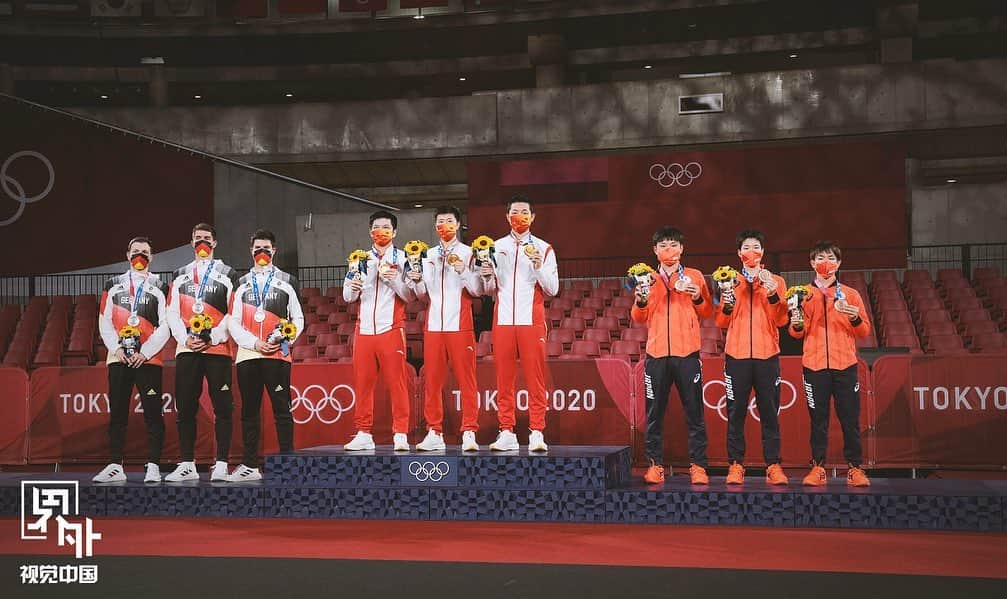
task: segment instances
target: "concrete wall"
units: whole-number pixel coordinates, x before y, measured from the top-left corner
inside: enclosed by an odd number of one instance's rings
[[[218,163],[214,171],[214,211],[219,240],[217,255],[234,266],[244,268],[250,264],[249,237],[257,228],[271,229],[276,235],[279,252],[275,260],[281,268],[301,266],[298,255],[298,239],[297,216],[311,214],[317,215],[368,214],[376,209],[250,171]]]
[[[911,241],[915,245],[930,245],[968,243],[1007,243],[1007,183],[963,184],[957,183],[939,187],[916,187],[912,189]]]
[[[459,97],[353,103],[224,108],[184,107],[161,109],[80,109],[84,114],[211,152],[257,162],[376,159],[492,155],[516,153],[608,149],[780,139],[1007,124],[1007,59],[970,61],[943,60],[912,63],[753,73],[711,78],[663,80],[506,91]],[[725,112],[711,115],[678,115],[678,95],[724,91]]]
[[[317,214],[313,216],[311,230],[305,230],[306,217],[302,214],[296,217],[300,266],[320,266],[343,265],[350,252],[355,249],[369,249],[371,245],[368,220],[371,210],[364,212],[356,212],[337,214]],[[398,220],[398,228],[394,244],[401,249],[409,240],[422,240],[432,245],[436,238],[433,228],[433,218],[432,209],[416,209],[396,213]]]

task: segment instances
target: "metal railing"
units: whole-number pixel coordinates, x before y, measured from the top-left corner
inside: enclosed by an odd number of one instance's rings
[[[1007,275],[1007,243],[918,246],[909,248],[906,268],[928,270],[934,275],[942,268],[960,269],[971,278],[978,267],[994,267]],[[7,276],[0,274],[0,304],[25,304],[33,296],[100,294],[108,278],[120,273],[89,273],[24,276]],[[653,262],[653,255],[592,258],[562,258],[558,261],[562,279],[583,279],[594,280],[624,276],[626,269],[635,262],[644,261]],[[341,287],[347,271],[346,265],[301,267],[295,270],[301,287],[316,287],[325,292],[329,287]],[[805,252],[770,252],[766,259],[767,266],[782,275],[791,284],[807,282],[809,270],[780,270],[780,264],[794,264],[802,255],[806,259]],[[704,254],[688,253],[690,263],[707,266],[723,263],[734,264],[738,261],[734,254]],[[845,251],[854,256],[857,251],[893,251],[899,248],[876,248],[860,250],[852,248]],[[905,268],[892,268],[887,270],[896,270],[901,275]],[[157,273],[169,278],[171,273]]]

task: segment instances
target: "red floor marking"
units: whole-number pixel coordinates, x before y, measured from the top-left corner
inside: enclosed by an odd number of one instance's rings
[[[525,563],[722,568],[932,575],[1007,578],[1007,534],[927,531],[863,531],[690,526],[634,525],[264,519],[98,518],[94,528],[104,536],[95,546],[95,555],[131,555],[314,558],[509,563]],[[56,547],[55,541],[19,541],[18,519],[0,519],[0,554],[71,554],[73,549]]]

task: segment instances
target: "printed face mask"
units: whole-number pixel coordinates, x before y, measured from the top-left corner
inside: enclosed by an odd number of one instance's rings
[[[391,242],[392,238],[392,231],[388,229],[373,229],[370,234],[372,240],[376,246],[384,246]]]
[[[195,254],[201,258],[206,258],[211,254],[213,250],[212,246],[210,242],[203,240],[199,240],[194,245]]]
[[[509,219],[512,229],[519,234],[522,234],[526,232],[530,229],[531,221],[531,216],[524,214],[517,214],[509,216]]]
[[[838,267],[835,263],[827,261],[816,263],[815,267],[815,271],[820,275],[825,278],[829,278],[837,272]]]
[[[666,266],[673,266],[679,262],[682,252],[681,248],[670,247],[659,250],[658,257],[661,263]]]
[[[745,266],[749,268],[755,268],[760,264],[763,253],[761,250],[750,250],[752,249],[741,252],[741,257]]]
[[[455,237],[458,226],[453,223],[443,223],[441,224],[437,224],[435,228],[440,239],[445,242],[449,241]]]
[[[136,253],[130,256],[130,263],[134,269],[138,271],[142,271],[146,269],[149,263],[149,258],[145,255],[141,253]]]
[[[269,250],[265,249],[259,249],[254,252],[253,258],[256,264],[260,266],[265,266],[270,263],[272,258],[272,254]]]

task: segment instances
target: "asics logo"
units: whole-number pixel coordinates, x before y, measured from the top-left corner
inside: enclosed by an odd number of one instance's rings
[[[330,390],[320,385],[314,384],[304,388],[303,392],[292,384],[290,388],[292,394],[291,411],[293,421],[298,424],[304,424],[316,419],[323,424],[333,424],[339,420],[344,412],[349,411],[355,404],[355,391],[349,385],[341,384],[337,385]]]
[[[706,382],[703,386],[703,403],[709,409],[716,411],[721,420],[728,421],[728,417],[726,409],[728,402],[728,397],[730,389],[724,381],[717,379]],[[793,384],[786,380],[781,380],[781,384],[789,390],[789,399],[785,402],[781,400],[781,404],[778,410],[778,414],[794,405],[797,399],[797,391]],[[724,392],[715,402],[711,402],[708,398],[708,389],[714,385],[724,387]],[[748,403],[748,410],[751,416],[757,421],[761,420],[758,413],[756,400],[753,396]],[[713,391],[714,397],[717,391]]]
[[[450,473],[450,467],[448,463],[444,461],[435,462],[431,461],[419,462],[421,461],[414,461],[408,465],[408,473],[412,476],[419,482],[439,482]]]
[[[701,165],[696,162],[690,162],[684,165],[676,162],[665,165],[658,163],[653,164],[649,170],[649,174],[650,178],[664,188],[670,188],[676,185],[683,187],[691,185],[694,181],[700,177],[703,171]]]

